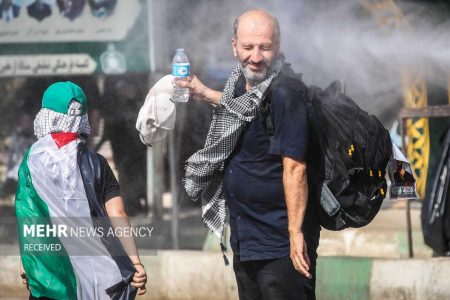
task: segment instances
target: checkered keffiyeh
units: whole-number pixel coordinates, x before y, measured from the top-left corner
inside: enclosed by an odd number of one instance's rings
[[[86,113],[82,115],[70,114],[65,114],[56,112],[52,110],[46,108],[42,108],[37,115],[34,121],[34,132],[38,139],[40,139],[51,133],[62,132],[69,132],[90,135],[90,128],[88,118],[88,114]],[[69,107],[68,112],[74,112],[81,111],[81,104],[77,101],[73,101]]]
[[[220,237],[223,232],[226,214],[225,201],[223,193],[223,174],[225,161],[234,149],[241,134],[244,130],[246,123],[250,122],[256,117],[261,104],[274,77],[278,75],[283,64],[281,56],[272,65],[268,72],[267,79],[261,82],[246,93],[239,97],[233,98],[236,84],[243,71],[243,66],[239,63],[232,72],[227,82],[218,106],[214,108],[210,127],[204,148],[192,155],[186,162],[183,181],[187,194],[194,200],[202,199],[202,220],[208,228]]]
[[[51,133],[63,132],[65,133],[69,132],[90,135],[90,128],[88,120],[88,113],[81,114],[82,104],[77,101],[71,101],[67,114],[59,113],[47,108],[42,108],[37,115],[34,121],[34,133],[39,140],[47,136]],[[67,209],[68,199],[72,198],[76,191],[77,179],[73,171],[77,166],[76,154],[77,152],[77,144],[71,144],[62,148],[57,153],[57,157],[55,157],[56,153],[49,152],[43,161],[43,165],[55,176],[52,179],[57,181],[57,177],[63,185],[63,189],[65,204]],[[55,161],[60,162],[55,164]]]

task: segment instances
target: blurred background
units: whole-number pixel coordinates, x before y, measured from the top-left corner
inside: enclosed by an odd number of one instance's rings
[[[417,189],[420,199],[412,202],[385,200],[378,223],[369,228],[373,237],[380,237],[379,245],[395,245],[395,250],[375,250],[367,240],[367,251],[348,246],[349,233],[323,233],[319,254],[388,257],[432,257],[433,251],[424,245],[420,224],[420,209],[431,188],[443,146],[445,133],[450,124],[450,1],[440,0],[318,0],[314,1],[298,0],[269,1],[239,0],[0,0],[0,217],[12,217],[18,166],[26,149],[34,142],[33,120],[41,105],[42,92],[54,81],[70,80],[82,86],[88,96],[91,133],[89,144],[107,158],[119,180],[127,211],[137,226],[152,225],[155,230],[151,239],[138,241],[139,248],[147,249],[217,250],[217,244],[200,221],[201,204],[188,199],[182,187],[183,162],[204,144],[212,111],[208,105],[191,100],[185,104],[177,104],[177,123],[171,138],[149,148],[141,143],[135,125],[138,112],[150,87],[163,76],[171,72],[171,62],[177,48],[185,48],[191,64],[191,71],[212,88],[221,89],[236,62],[231,51],[232,26],[235,19],[241,12],[251,8],[264,8],[279,19],[281,28],[281,49],[296,72],[302,73],[305,84],[324,88],[335,79],[344,82],[346,94],[371,114],[375,114],[391,132],[392,139],[407,155],[417,179]],[[0,230],[0,239],[6,243],[18,243],[6,230]],[[400,232],[401,237],[388,235]],[[417,250],[413,254],[412,243]]]

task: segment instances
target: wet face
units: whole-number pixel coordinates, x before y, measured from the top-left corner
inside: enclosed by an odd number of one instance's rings
[[[248,82],[255,83],[259,82],[265,79],[268,70],[271,65],[278,56],[279,50],[279,40],[275,28],[275,23],[271,17],[261,13],[257,12],[242,15],[239,19],[236,35],[232,41],[233,50],[234,54],[244,67],[244,75]]]

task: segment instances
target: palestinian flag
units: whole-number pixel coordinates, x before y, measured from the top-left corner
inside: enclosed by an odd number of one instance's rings
[[[25,270],[32,295],[37,298],[42,297],[54,299],[134,299],[135,289],[128,286],[135,271],[129,258],[125,253],[117,237],[105,238],[105,234],[86,234],[91,229],[100,229],[94,217],[105,217],[104,205],[96,205],[101,199],[94,199],[93,193],[88,193],[89,182],[95,182],[96,177],[87,178],[81,174],[94,174],[88,167],[87,173],[80,163],[80,150],[84,144],[79,134],[86,133],[81,117],[85,116],[87,122],[87,110],[83,105],[83,101],[72,101],[82,96],[72,83],[64,83],[66,86],[59,86],[59,96],[67,94],[66,105],[44,107],[46,94],[44,94],[43,108],[35,120],[35,132],[39,139],[26,153],[19,170],[19,180],[15,204],[22,264]],[[111,246],[118,248],[119,255],[111,253]],[[67,132],[63,132],[54,126],[63,126]],[[79,228],[85,229],[80,237]],[[72,114],[63,113],[68,111],[76,112]]]

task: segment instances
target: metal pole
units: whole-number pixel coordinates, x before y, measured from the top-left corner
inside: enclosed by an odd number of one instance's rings
[[[409,259],[414,257],[413,248],[412,229],[411,218],[411,214],[410,201],[412,200],[406,200],[406,217],[408,248],[408,255]],[[406,139],[406,118],[401,118],[400,121],[400,127],[402,139],[402,149],[405,154],[407,150]]]
[[[169,134],[169,153],[170,175],[170,183],[172,198],[171,230],[173,245],[173,249],[177,250],[179,247],[178,224],[178,188],[176,172],[176,166],[175,143],[175,131],[171,131]]]
[[[154,206],[154,193],[153,176],[154,170],[153,155],[153,151],[152,147],[147,147],[146,155],[147,161],[147,187],[146,191],[147,195],[147,208],[148,210],[147,215],[148,217],[152,216],[152,209]]]
[[[153,149],[149,146],[146,153],[147,163],[147,190],[146,188],[147,196],[147,202],[148,216],[151,216],[154,205],[154,172]],[[152,0],[147,0],[147,10],[149,43],[148,45],[149,49],[149,54],[150,74],[154,74],[155,70],[154,41],[152,19],[153,21],[153,15]]]
[[[408,242],[409,258],[413,258],[414,257],[413,248],[412,231],[411,216],[410,201],[412,200],[406,200],[407,202],[406,211],[407,217],[406,215],[407,225],[407,234]]]
[[[148,33],[149,37],[148,39],[149,55],[150,71],[153,75],[156,69],[155,48],[154,26],[153,21],[154,23],[153,8],[153,0],[147,0],[148,18]]]

